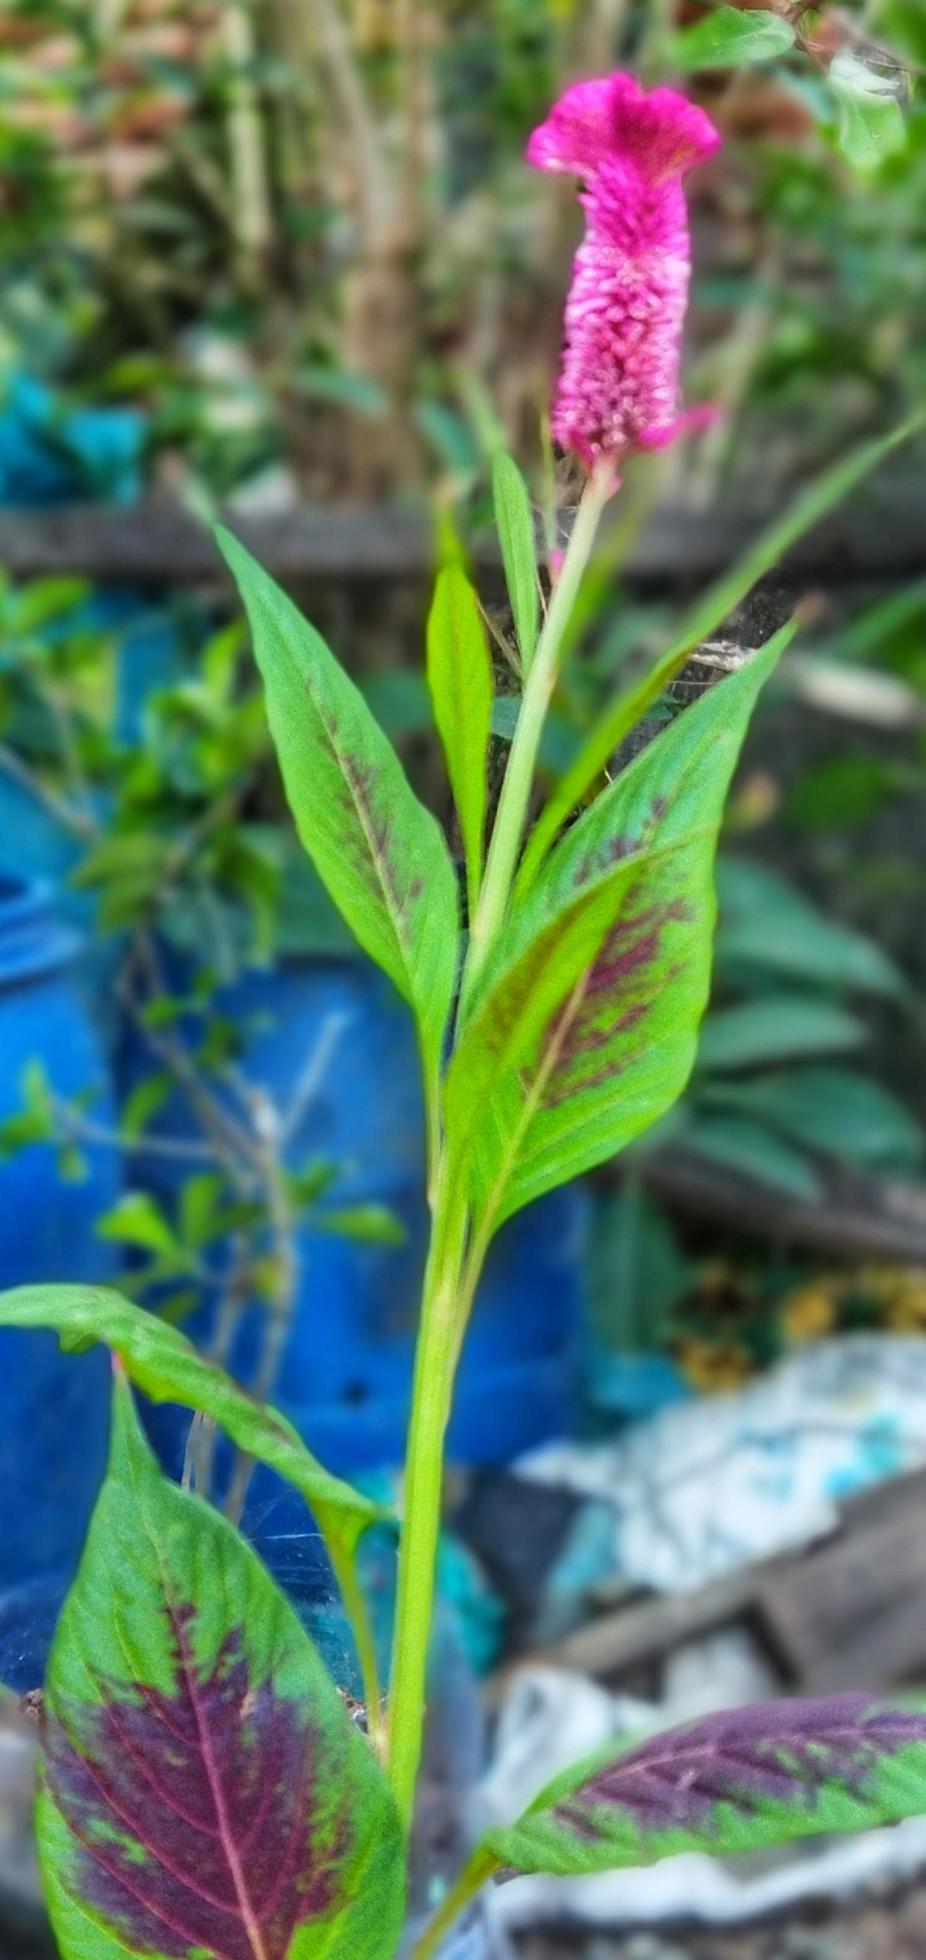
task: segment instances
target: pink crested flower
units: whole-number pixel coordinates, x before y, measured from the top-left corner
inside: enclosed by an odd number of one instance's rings
[[[590,467],[605,457],[618,462],[628,451],[664,447],[693,417],[680,413],[680,356],[690,274],[689,228],[682,179],[690,167],[713,153],[722,139],[706,113],[673,90],[662,86],[647,94],[631,76],[618,73],[569,87],[531,137],[526,156],[540,170],[578,175],[585,183],[579,197],[587,217],[585,236],[577,254],[565,312],[565,345],[552,418],[553,435],[562,448],[576,451]]]

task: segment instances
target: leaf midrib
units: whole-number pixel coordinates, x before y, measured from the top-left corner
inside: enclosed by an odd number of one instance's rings
[[[216,1811],[219,1838],[230,1872],[241,1919],[255,1960],[271,1960],[252,1902],[228,1816],[225,1793],[215,1756],[208,1722],[202,1709],[195,1669],[190,1656],[185,1629],[174,1608],[166,1572],[161,1564],[165,1594],[174,1630],[178,1653],[195,1722],[208,1783]]]
[[[306,680],[307,691],[312,696],[321,727],[328,741],[332,756],[350,793],[356,814],[378,882],[395,941],[408,979],[410,993],[415,994],[416,976],[410,957],[411,945],[397,891],[371,828],[366,800],[362,798],[354,774],[350,757],[338,744],[336,723],[330,722],[320,701],[312,689],[311,682]]]

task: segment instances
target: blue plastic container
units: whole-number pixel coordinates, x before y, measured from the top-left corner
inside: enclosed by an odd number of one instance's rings
[[[61,1355],[55,1336],[0,1328],[0,1679],[15,1687],[35,1686],[41,1678],[49,1634],[66,1587],[74,1573],[105,1462],[108,1428],[108,1363],[102,1349],[84,1356]],[[0,880],[0,1121],[22,1106],[21,1077],[28,1060],[37,1057],[56,1093],[67,1099],[106,1084],[101,1049],[76,985],[75,961],[82,942],[57,914],[48,888],[3,876]],[[86,1176],[79,1182],[63,1182],[52,1147],[32,1144],[0,1167],[0,1287],[49,1281],[98,1281],[112,1278],[111,1254],[95,1234],[95,1218],[115,1201],[117,1161],[109,1147],[95,1145],[86,1155]],[[105,1094],[93,1110],[105,1122],[112,1108]]]
[[[298,1306],[274,1397],[325,1463],[345,1474],[402,1460],[428,1222],[424,1190],[423,1121],[415,1044],[409,1016],[381,975],[364,960],[284,960],[275,970],[251,973],[216,1003],[244,1032],[243,1072],[288,1113],[292,1165],[326,1157],[340,1167],[331,1204],[374,1202],[390,1206],[406,1230],[404,1246],[369,1246],[307,1228],[300,1234]],[[548,1197],[509,1224],[490,1255],[463,1362],[449,1448],[456,1461],[499,1462],[571,1428],[580,1306],[580,1260],[584,1211],[581,1193],[573,1186]],[[253,1380],[263,1330],[264,1314],[258,1307],[244,1312],[229,1362],[242,1381]],[[168,1204],[179,1182],[176,1164],[149,1153],[134,1160],[131,1176]],[[152,1427],[170,1468],[179,1468],[183,1438],[173,1411],[152,1411]],[[158,1118],[164,1134],[191,1134],[190,1110],[176,1098]],[[145,1071],[136,1036],[129,1036],[122,1086],[127,1091]],[[214,1304],[206,1301],[187,1328],[208,1347]],[[259,1471],[253,1487],[257,1507],[279,1488]]]

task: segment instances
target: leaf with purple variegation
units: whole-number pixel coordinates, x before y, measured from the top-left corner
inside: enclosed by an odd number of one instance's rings
[[[448,1121],[462,1159],[469,1158],[475,1199],[487,1230],[545,1191],[614,1154],[666,1111],[683,1089],[694,1059],[697,1031],[708,996],[715,903],[713,877],[716,841],[729,782],[756,696],[794,629],[789,626],[731,677],[706,694],[652,743],[569,831],[512,915],[472,1007],[447,1079]]]
[[[247,550],[220,526],[215,535],[246,606],[266,694],[268,716],[290,806],[302,841],[330,894],[365,951],[383,968],[415,1014],[432,1085],[438,1069],[455,985],[459,950],[459,912],[455,872],[439,825],[413,793],[397,755],[358,691],[323,640]]]
[[[204,1358],[178,1329],[125,1299],[113,1288],[88,1286],[44,1285],[14,1289],[0,1294],[0,1326],[54,1330],[66,1348],[101,1342],[118,1354],[132,1381],[155,1403],[175,1403],[211,1416],[242,1450],[275,1470],[301,1492],[329,1545],[351,1550],[367,1526],[388,1519],[388,1511],[322,1468],[281,1413],[258,1402],[213,1363]]]
[[[63,1960],[192,1960],[392,1960],[401,1930],[405,1897],[399,1819],[385,1776],[353,1723],[308,1636],[250,1548],[216,1511],[161,1477],[140,1430],[127,1383],[119,1374],[115,1391],[111,1460],[79,1572],[55,1637],[46,1686],[38,1831],[44,1881]]]
[[[489,1832],[477,1856],[522,1871],[577,1875],[641,1864],[692,1850],[721,1855],[758,1849],[822,1833],[848,1832],[894,1822],[926,1810],[926,1709],[890,1705],[860,1693],[823,1699],[779,1701],[713,1715],[621,1751],[612,1745],[557,1777],[514,1825]]]

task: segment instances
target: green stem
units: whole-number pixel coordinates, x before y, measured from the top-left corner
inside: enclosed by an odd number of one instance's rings
[[[433,1224],[416,1355],[412,1405],[406,1457],[404,1524],[401,1536],[388,1729],[387,1768],[406,1830],[411,1823],[424,1732],[428,1659],[434,1608],[437,1554],[441,1517],[444,1444],[458,1356],[491,1228],[479,1232],[475,1245],[466,1245],[470,1222],[464,1179],[444,1148],[436,1159],[432,1183]],[[477,976],[505,915],[526,820],[539,742],[555,684],[566,630],[593,548],[601,512],[615,485],[611,465],[592,473],[576,515],[570,540],[528,677],[501,796],[462,981],[463,999]]]
[[[411,1960],[429,1960],[438,1950],[443,1939],[465,1908],[499,1867],[499,1861],[493,1854],[482,1851],[475,1854],[456,1881],[413,1949]]]
[[[454,1189],[458,1182],[448,1171],[446,1158],[439,1168],[434,1220],[416,1356],[412,1406],[407,1449],[403,1524],[400,1547],[388,1733],[388,1769],[404,1823],[410,1825],[423,1740],[429,1647],[433,1619],[437,1554],[441,1517],[444,1439],[449,1415],[460,1324],[469,1304],[460,1283],[467,1224],[466,1208]]]
[[[478,978],[504,917],[526,822],[540,738],[556,682],[564,637],[592,551],[602,511],[615,486],[612,464],[591,474],[577,512],[558,581],[555,585],[524,692],[493,831],[479,905],[472,927],[465,979],[465,993],[470,991]]]
[[[335,1577],[352,1634],[360,1672],[362,1693],[366,1710],[368,1733],[377,1753],[382,1756],[385,1749],[382,1688],[380,1679],[375,1637],[367,1602],[358,1574],[356,1547],[346,1547],[331,1539],[328,1549]]]

